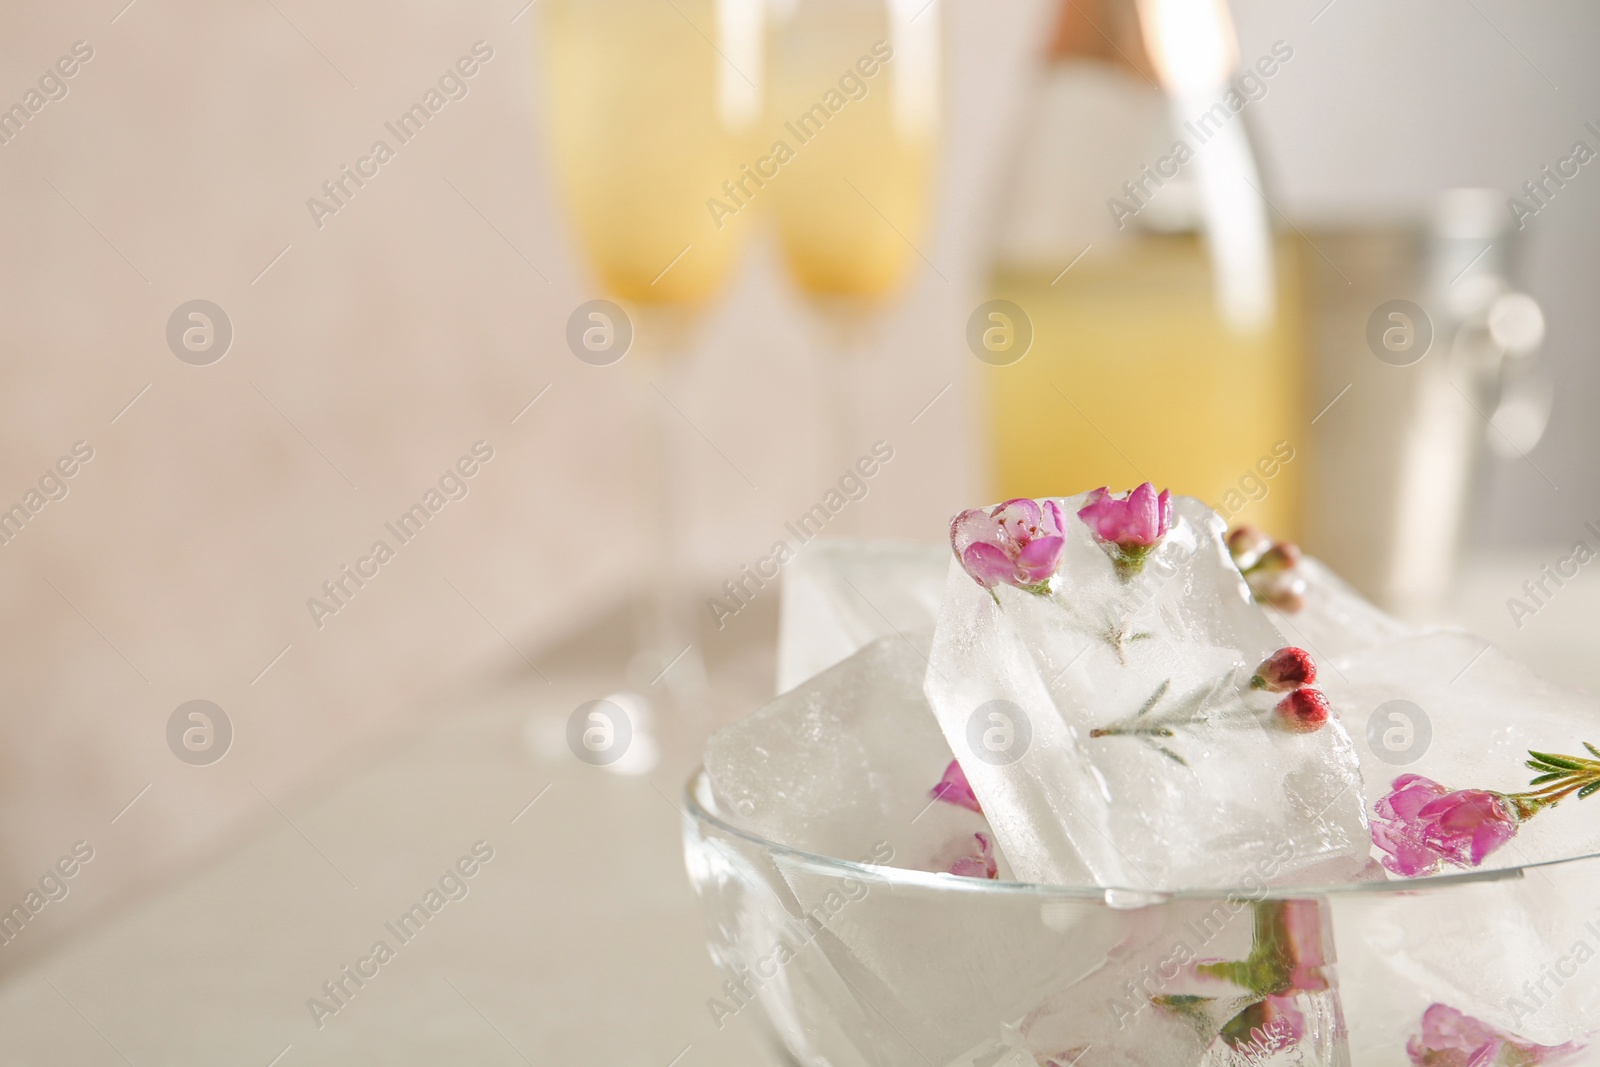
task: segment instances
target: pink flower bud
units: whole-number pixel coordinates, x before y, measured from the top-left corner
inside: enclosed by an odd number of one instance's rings
[[[1309,653],[1297,647],[1290,646],[1278,650],[1258,666],[1251,680],[1251,687],[1276,692],[1287,692],[1312,683],[1316,680],[1316,666]]]
[[[1292,731],[1300,733],[1309,733],[1317,731],[1327,722],[1330,712],[1330,704],[1326,696],[1316,689],[1305,687],[1294,690],[1279,701],[1275,708],[1275,712],[1283,724]]]
[[[1304,606],[1308,583],[1296,569],[1303,558],[1300,548],[1293,542],[1274,542],[1257,528],[1242,525],[1230,533],[1227,543],[1230,554],[1244,576],[1256,600],[1288,613],[1299,612]]]
[[[1253,567],[1260,558],[1272,545],[1271,539],[1263,532],[1257,528],[1246,525],[1235,529],[1228,535],[1227,546],[1230,554],[1237,566],[1243,571]]]
[[[1302,610],[1305,605],[1305,596],[1308,586],[1306,579],[1294,570],[1265,570],[1259,566],[1244,576],[1256,599],[1282,611],[1292,613]]]
[[[1261,556],[1251,569],[1260,569],[1266,571],[1283,571],[1292,569],[1300,563],[1303,555],[1298,545],[1293,542],[1277,542]]]
[[[1305,1028],[1305,1016],[1296,1008],[1294,995],[1270,996],[1248,1007],[1224,1026],[1219,1035],[1230,1048],[1236,1050],[1245,1062],[1251,1062],[1280,1048],[1292,1048],[1302,1039]]]
[[[992,880],[997,878],[998,866],[993,854],[992,844],[987,834],[980,832],[972,835],[977,843],[977,854],[962,855],[954,861],[949,868],[949,874],[965,877],[983,878]]]
[[[931,797],[969,810],[975,813],[982,814],[982,809],[958,761],[951,759],[940,781],[930,792]]]

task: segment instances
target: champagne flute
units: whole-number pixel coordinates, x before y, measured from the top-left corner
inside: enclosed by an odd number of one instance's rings
[[[778,0],[770,33],[767,123],[794,152],[770,185],[771,203],[785,259],[796,284],[813,307],[825,347],[835,350],[822,364],[828,413],[824,453],[837,465],[830,478],[847,468],[862,443],[853,438],[860,430],[850,355],[870,342],[872,328],[919,260],[939,125],[940,15],[938,0]]]
[[[660,679],[686,703],[695,699],[703,685],[703,668],[694,647],[695,616],[686,579],[682,418],[670,407],[671,379],[680,373],[695,325],[732,272],[748,218],[719,219],[707,210],[707,198],[748,160],[749,131],[760,113],[762,0],[546,0],[545,11],[546,90],[555,158],[574,228],[605,292],[625,305],[635,328],[627,364],[642,526],[650,546],[651,586],[638,614],[637,652],[629,673],[641,691]]]

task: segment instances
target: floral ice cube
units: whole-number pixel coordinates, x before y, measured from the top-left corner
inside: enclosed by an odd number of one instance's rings
[[[1229,556],[1222,520],[1199,501],[1143,487],[1124,497],[1100,491],[1071,499],[1009,502],[992,509],[963,513],[951,528],[956,561],[950,566],[926,680],[928,698],[1015,872],[1028,881],[1160,889],[1230,886],[1250,876],[1280,881],[1313,868],[1323,877],[1353,875],[1365,865],[1370,847],[1358,761],[1351,739],[1320,697],[1301,696],[1277,714],[1282,695],[1251,684],[1256,669],[1285,643]]]

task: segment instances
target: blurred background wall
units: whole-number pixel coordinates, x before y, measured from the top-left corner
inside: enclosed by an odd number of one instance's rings
[[[79,838],[114,858],[79,881],[80,915],[217,847],[226,828],[264,821],[310,782],[332,778],[410,711],[441,707],[468,672],[532,671],[560,637],[607,614],[638,582],[621,372],[576,361],[562,339],[571,309],[595,294],[555,201],[535,67],[538,3],[312,5],[296,0],[214,5],[166,0],[11,7],[0,13],[0,104],[18,100],[81,40],[94,54],[0,151],[4,243],[0,261],[0,505],[18,501],[80,440],[94,455],[0,552],[4,703],[0,711],[0,892],[18,891]],[[1579,2],[1237,3],[1243,55],[1288,39],[1298,55],[1251,114],[1291,225],[1420,216],[1437,189],[1465,184],[1514,188],[1568,151],[1586,119],[1600,119],[1600,73],[1588,58],[1600,14]],[[897,456],[851,513],[854,532],[924,538],[988,490],[990,465],[963,327],[979,296],[1001,162],[1014,135],[1024,56],[1050,15],[1041,0],[953,1],[946,7],[950,86],[940,205],[913,284],[855,373],[872,435],[893,442]],[[805,318],[766,245],[758,244],[668,397],[704,444],[688,480],[698,576],[710,587],[759,554],[838,477],[819,465],[822,399]],[[1600,499],[1593,287],[1600,194],[1587,170],[1527,227],[1521,274],[1552,322],[1548,358],[1562,386],[1549,435],[1533,456],[1558,492],[1516,462],[1492,463],[1476,506],[1478,545],[1568,544]],[[456,99],[319,228],[306,205],[479,40],[494,52]],[[456,499],[319,628],[306,604],[481,440],[494,452]],[[165,739],[169,716],[191,698],[216,702],[236,731],[225,774],[175,761]],[[235,333],[225,358],[201,368],[177,360],[165,339],[173,309],[198,297],[223,308]]]

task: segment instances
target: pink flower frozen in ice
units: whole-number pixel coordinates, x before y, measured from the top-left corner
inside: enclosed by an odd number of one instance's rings
[[[1455,1009],[1441,1003],[1433,1003],[1423,1014],[1420,1033],[1411,1038],[1406,1049],[1413,1067],[1537,1067],[1567,1062],[1584,1047],[1576,1043],[1548,1046],[1521,1041]]]
[[[1303,556],[1299,547],[1293,542],[1276,542],[1256,528],[1242,525],[1232,531],[1226,540],[1229,553],[1245,578],[1254,598],[1284,612],[1293,613],[1303,609],[1308,586],[1306,579],[1298,569]]]
[[[1372,830],[1373,842],[1386,854],[1380,861],[1391,871],[1405,877],[1434,874],[1447,865],[1475,867],[1516,835],[1521,823],[1573,794],[1580,800],[1600,791],[1600,747],[1584,742],[1588,756],[1563,755],[1530,750],[1526,766],[1537,772],[1527,791],[1508,794],[1480,789],[1450,790],[1429,779],[1410,773],[1395,779],[1390,793],[1376,802]]]
[[[1322,912],[1318,902],[1311,899],[1293,899],[1282,902],[1276,917],[1276,926],[1284,943],[1282,958],[1288,970],[1288,986],[1289,990],[1314,992],[1326,990],[1329,985],[1325,970],[1327,963],[1322,942]]]
[[[1279,649],[1257,666],[1251,681],[1252,688],[1264,689],[1270,692],[1287,692],[1312,683],[1316,680],[1316,666],[1309,653],[1298,647],[1289,646]]]
[[[1395,778],[1391,792],[1376,802],[1372,831],[1373,841],[1386,855],[1382,857],[1383,866],[1404,877],[1435,874],[1447,864],[1463,867],[1476,867],[1517,833],[1521,819],[1533,813],[1505,794],[1479,789],[1451,791],[1431,780],[1412,773]]]
[[[1220,979],[1264,997],[1286,997],[1302,992],[1319,992],[1330,988],[1326,972],[1327,960],[1323,945],[1322,913],[1318,901],[1310,898],[1260,902],[1254,905],[1255,930],[1251,953],[1245,961],[1206,960],[1196,963],[1194,969],[1201,976]]]
[[[982,815],[982,809],[958,761],[953,759],[946,768],[940,782],[929,792],[931,797],[969,810]]]
[[[951,547],[965,570],[977,582],[989,591],[1002,582],[1035,593],[1048,592],[1047,584],[1060,565],[1065,546],[1064,517],[1056,501],[1020,498],[1007,501],[989,510],[968,509],[951,521]]]
[[[1274,710],[1280,723],[1289,730],[1299,733],[1311,733],[1320,730],[1329,719],[1331,706],[1326,696],[1319,690],[1309,687],[1302,687],[1291,692],[1280,700]]]
[[[1152,484],[1146,481],[1125,496],[1114,496],[1105,486],[1091,492],[1077,514],[1090,528],[1096,537],[1109,551],[1120,575],[1126,579],[1139,572],[1149,551],[1159,544],[1173,525],[1173,513],[1170,490],[1162,490],[1158,496]]]
[[[1294,998],[1290,996],[1270,996],[1248,1007],[1224,1026],[1219,1036],[1230,1049],[1259,1060],[1267,1060],[1275,1053],[1299,1043],[1303,1035],[1305,1022],[1303,1014],[1294,1006]]]
[[[1242,961],[1202,960],[1191,965],[1195,978],[1223,981],[1229,991],[1223,999],[1207,996],[1159,996],[1152,1001],[1198,1024],[1207,1022],[1210,1012],[1225,1002],[1237,1003],[1236,993],[1246,991],[1256,998],[1225,1023],[1217,1034],[1223,1043],[1252,1062],[1273,1059],[1276,1052],[1293,1047],[1305,1033],[1305,1018],[1296,1002],[1302,995],[1329,991],[1328,957],[1323,946],[1323,908],[1316,899],[1261,900],[1253,905],[1254,928],[1250,955]]]
[[[958,858],[950,865],[948,873],[963,877],[984,878],[992,880],[997,878],[998,868],[993,852],[992,843],[987,834],[979,832],[972,835],[977,843],[977,853],[973,855],[964,855]]]
[[[1266,534],[1254,526],[1245,525],[1233,529],[1227,537],[1226,544],[1230,555],[1241,571],[1246,571],[1255,565],[1267,551],[1273,547],[1273,540]]]
[[[1100,539],[1125,548],[1136,547],[1148,549],[1158,544],[1168,531],[1172,523],[1171,491],[1164,490],[1158,495],[1150,482],[1144,482],[1125,496],[1112,495],[1106,486],[1092,491],[1078,514]]]

